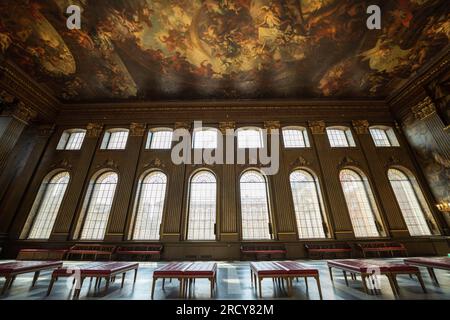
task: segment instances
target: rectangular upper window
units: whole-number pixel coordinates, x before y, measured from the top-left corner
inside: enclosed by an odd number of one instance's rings
[[[237,130],[238,148],[262,148],[263,144],[261,132],[262,131],[257,128],[243,128],[238,131]]]
[[[384,147],[399,146],[399,144],[393,129],[389,127],[372,127],[369,129],[373,140],[376,147]]]
[[[106,131],[103,139],[101,149],[112,150],[122,150],[126,148],[127,141],[129,132],[127,129],[111,129]]]
[[[306,129],[304,128],[285,127],[282,131],[283,136],[283,140],[285,148],[301,148],[310,147],[308,136]]]
[[[166,128],[162,129],[154,129],[150,131],[149,131],[146,145],[146,149],[171,149],[172,143],[172,137],[173,133],[172,129]]]
[[[356,146],[350,129],[345,127],[341,128],[331,127],[333,128],[327,128],[327,134],[330,144],[331,147],[354,147]]]
[[[86,131],[87,130],[81,129],[72,129],[68,130],[65,130],[61,136],[60,140],[57,147],[57,150],[80,150],[82,146],[85,137]]]

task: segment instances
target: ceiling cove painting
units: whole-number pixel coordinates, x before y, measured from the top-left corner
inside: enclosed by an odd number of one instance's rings
[[[63,101],[75,102],[80,101],[210,99],[347,98],[384,98],[434,56],[446,48],[450,35],[450,6],[448,0],[355,1],[349,0],[286,0],[282,1],[260,0],[57,0],[40,1],[25,0],[1,0],[0,5],[0,56],[14,62],[35,79],[51,88]],[[79,5],[82,9],[81,30],[67,30],[65,9],[71,4]],[[379,4],[382,14],[382,30],[367,30],[367,5]]]

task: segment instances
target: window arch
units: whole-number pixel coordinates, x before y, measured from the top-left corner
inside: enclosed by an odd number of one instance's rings
[[[324,228],[324,221],[323,208],[319,185],[317,178],[307,171],[301,169],[293,171],[290,175],[290,182],[296,218],[298,231],[300,238],[325,238],[326,234]]]
[[[399,146],[399,144],[396,136],[394,131],[391,127],[385,126],[373,126],[369,128],[369,130],[372,138],[376,147],[384,147]]]
[[[408,177],[402,170],[392,168],[388,170],[388,177],[406,224],[411,236],[418,236],[431,235],[432,233],[426,219],[427,214],[429,210],[424,200],[423,195],[417,185],[417,183],[413,177]]]
[[[136,216],[136,220],[134,225],[133,240],[160,240],[160,230],[165,202],[167,180],[167,176],[163,173],[159,171],[154,171],[147,174],[140,183],[137,199]]]
[[[171,149],[172,143],[173,130],[170,128],[153,128],[148,132],[148,136],[146,144],[146,149],[157,149],[155,150]]]
[[[30,231],[28,235],[28,239],[47,239],[49,238],[55,222],[63,199],[70,179],[70,174],[65,171],[53,175],[50,179],[44,179],[37,197],[34,202],[32,211],[36,211],[32,218],[32,223]]]
[[[326,129],[329,142],[331,147],[356,147],[351,130],[347,127],[336,126],[338,127],[329,127]]]
[[[118,179],[117,173],[109,171],[99,175],[96,179],[89,193],[89,195],[85,217],[81,234],[81,239],[86,240],[102,240],[105,235],[107,225],[113,202]]]
[[[193,175],[190,182],[189,197],[189,206],[187,228],[187,240],[215,240],[216,210],[216,191],[217,187],[216,178],[210,171],[202,170]]]
[[[101,147],[101,149],[114,150],[122,150],[126,148],[127,141],[129,133],[129,129],[115,128],[114,129],[110,129],[105,132]]]
[[[310,145],[306,128],[300,127],[285,127],[282,129],[284,146],[286,148],[301,148],[310,147]]]
[[[267,182],[264,176],[259,172],[255,170],[250,170],[241,175],[240,182],[241,216],[242,228],[242,236],[243,240],[256,240],[271,239],[272,235],[271,228],[269,205],[268,201]]]
[[[85,129],[68,129],[63,132],[57,146],[57,150],[80,150],[82,146],[85,137],[86,131]]]
[[[193,144],[193,148],[196,149],[213,149],[217,148],[219,131],[217,129],[213,128],[199,128],[194,131]]]
[[[355,235],[355,237],[377,237],[381,235],[379,229],[381,229],[376,218],[378,211],[370,186],[366,178],[362,172],[357,172],[350,169],[343,169],[340,173],[340,180],[344,194],[353,227]]]
[[[256,127],[244,127],[238,129],[237,132],[238,148],[263,148],[263,139],[261,129]]]

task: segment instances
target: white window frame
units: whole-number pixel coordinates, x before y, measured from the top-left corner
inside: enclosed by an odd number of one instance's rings
[[[335,126],[331,127],[327,127],[326,130],[329,143],[331,148],[341,148],[356,147],[355,140],[354,140],[352,132],[350,128],[341,126]],[[341,144],[342,140],[337,134],[337,131],[341,133],[345,139],[345,144]]]
[[[129,130],[124,128],[113,128],[105,131],[101,146],[101,150],[125,150],[127,146],[129,135]],[[119,135],[120,143],[120,144],[115,142],[114,140],[115,138],[116,140],[115,135]]]
[[[264,148],[264,141],[263,136],[262,129],[257,127],[241,127],[243,128],[239,128],[236,132],[237,140],[237,147],[241,149],[255,149]],[[260,137],[245,136],[244,132],[245,133],[251,132],[249,131],[256,132],[259,136]],[[251,142],[254,142],[257,141],[257,144],[253,145],[252,146]],[[254,141],[251,140],[256,140]]]
[[[303,127],[292,126],[282,127],[283,141],[284,147],[288,149],[295,148],[309,148],[310,144],[307,129]],[[294,141],[294,138],[296,138],[292,136],[296,134],[286,134],[286,132],[298,132],[297,134],[301,137],[301,141]]]
[[[158,128],[153,128],[148,132],[146,144],[146,149],[149,150],[169,150],[172,148],[173,130],[173,129],[165,127],[160,127]],[[159,137],[159,135],[164,135],[168,132],[170,132],[170,139],[166,139],[168,138],[164,136]]]
[[[81,149],[84,142],[86,131],[85,129],[81,129],[77,128],[78,129],[71,129],[65,130],[62,134],[57,146],[57,150],[67,150],[72,151],[79,150]]]

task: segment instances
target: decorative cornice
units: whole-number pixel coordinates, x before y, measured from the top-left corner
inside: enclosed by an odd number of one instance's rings
[[[369,121],[367,120],[354,120],[353,119],[352,124],[357,134],[368,134],[369,132]]]
[[[38,127],[38,136],[43,137],[47,137],[51,136],[54,131],[56,126],[53,124],[44,124],[39,126]]]
[[[339,162],[338,167],[338,169],[341,169],[350,166],[359,166],[359,162],[355,160],[348,156],[346,156]]]
[[[309,166],[310,164],[311,163],[304,158],[305,157],[299,156],[290,164],[293,167],[300,167]]]
[[[220,130],[222,134],[226,134],[226,130],[234,130],[236,126],[236,124],[237,123],[229,121],[231,122],[219,122],[219,130]]]
[[[430,116],[436,112],[436,108],[430,97],[427,96],[420,102],[411,108],[411,110],[416,120],[422,120]]]
[[[146,126],[148,126],[144,123],[138,123],[132,122],[130,126],[130,136],[135,136],[142,137],[144,134],[146,130]]]
[[[275,121],[271,120],[273,121],[265,121],[264,124],[264,128],[267,129],[269,134],[270,134],[272,130],[278,129],[279,130],[281,126],[280,121]]]
[[[88,123],[87,127],[85,128],[87,129],[86,136],[89,138],[98,138],[100,135],[103,129],[103,124],[93,123]]]
[[[52,164],[50,167],[51,169],[55,169],[59,168],[68,170],[72,169],[72,164],[65,158],[61,160]]]
[[[325,122],[326,121],[320,120],[316,121],[308,121],[308,125],[310,128],[312,133],[315,134],[325,134],[326,125]]]
[[[98,169],[106,168],[111,169],[118,170],[118,165],[115,161],[111,159],[107,159],[102,163],[97,165],[95,168]]]
[[[144,165],[144,169],[155,168],[164,168],[167,166],[158,158],[153,158],[155,159],[151,159],[148,163]]]

